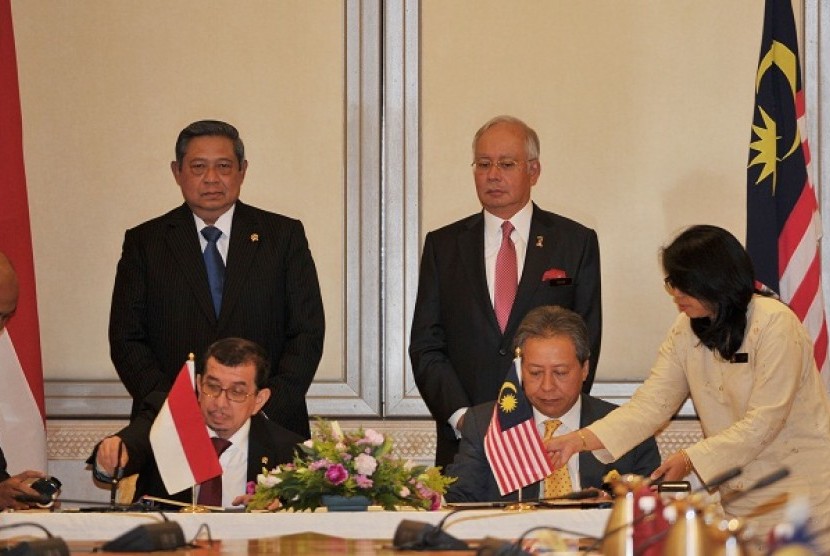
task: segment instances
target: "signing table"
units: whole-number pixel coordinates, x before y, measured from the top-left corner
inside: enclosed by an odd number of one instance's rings
[[[361,512],[194,513],[165,513],[166,517],[181,524],[186,540],[194,538],[202,524],[208,525],[213,539],[259,539],[311,532],[349,539],[392,539],[399,524],[406,519],[435,525],[448,515],[448,511],[370,511]],[[514,512],[496,509],[462,511],[448,517],[444,526],[446,532],[459,539],[478,539],[488,536],[515,540],[531,527],[544,526],[569,532],[576,536],[601,537],[611,509],[573,509],[567,508]],[[136,526],[165,519],[158,513],[85,513],[68,511],[48,512],[25,511],[0,513],[0,526],[33,522],[44,527],[52,534],[68,541],[111,540]],[[0,538],[38,534],[36,530],[13,528],[0,532]]]

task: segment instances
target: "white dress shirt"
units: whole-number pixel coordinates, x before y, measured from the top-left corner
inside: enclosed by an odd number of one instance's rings
[[[224,214],[219,217],[213,225],[220,230],[222,234],[217,241],[217,248],[225,264],[227,264],[227,258],[229,247],[229,240],[231,232],[234,210],[235,212],[235,203]],[[204,252],[207,245],[207,241],[201,233],[202,229],[208,226],[203,220],[194,213],[193,215],[202,252]]]
[[[562,423],[552,435],[556,437],[578,430],[580,426],[581,402],[581,397],[578,397],[576,403],[562,416],[558,418]],[[576,491],[581,490],[581,484],[579,472],[579,455],[570,458],[567,464],[573,490]],[[545,430],[545,422],[554,418],[546,416],[534,408],[534,419],[541,438],[544,438]],[[545,497],[544,488],[544,481],[541,482],[539,498]]]

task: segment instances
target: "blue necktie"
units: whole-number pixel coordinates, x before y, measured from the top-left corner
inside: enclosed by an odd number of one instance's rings
[[[222,300],[225,269],[225,265],[217,247],[217,241],[222,234],[221,230],[213,226],[207,226],[201,230],[201,233],[207,241],[207,245],[203,253],[211,294],[216,315],[218,317],[220,312]]]

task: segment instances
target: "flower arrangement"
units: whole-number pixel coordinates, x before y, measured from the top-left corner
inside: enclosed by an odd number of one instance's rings
[[[248,511],[273,508],[275,500],[280,499],[282,509],[313,510],[322,505],[322,495],[363,496],[387,510],[395,510],[398,505],[428,510],[438,510],[445,490],[455,479],[442,476],[436,467],[418,466],[392,456],[392,439],[370,429],[345,434],[337,422],[319,420],[310,440],[298,445],[300,452],[292,463],[284,464],[270,470],[263,469],[251,491],[253,495],[247,506]]]

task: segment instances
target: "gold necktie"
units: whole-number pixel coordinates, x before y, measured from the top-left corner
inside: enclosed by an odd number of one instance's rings
[[[545,498],[555,498],[572,492],[572,485],[567,465],[564,465],[554,471],[545,478],[545,487],[544,494]],[[554,433],[562,423],[559,419],[545,421],[545,429],[544,440],[549,440],[553,438]]]

